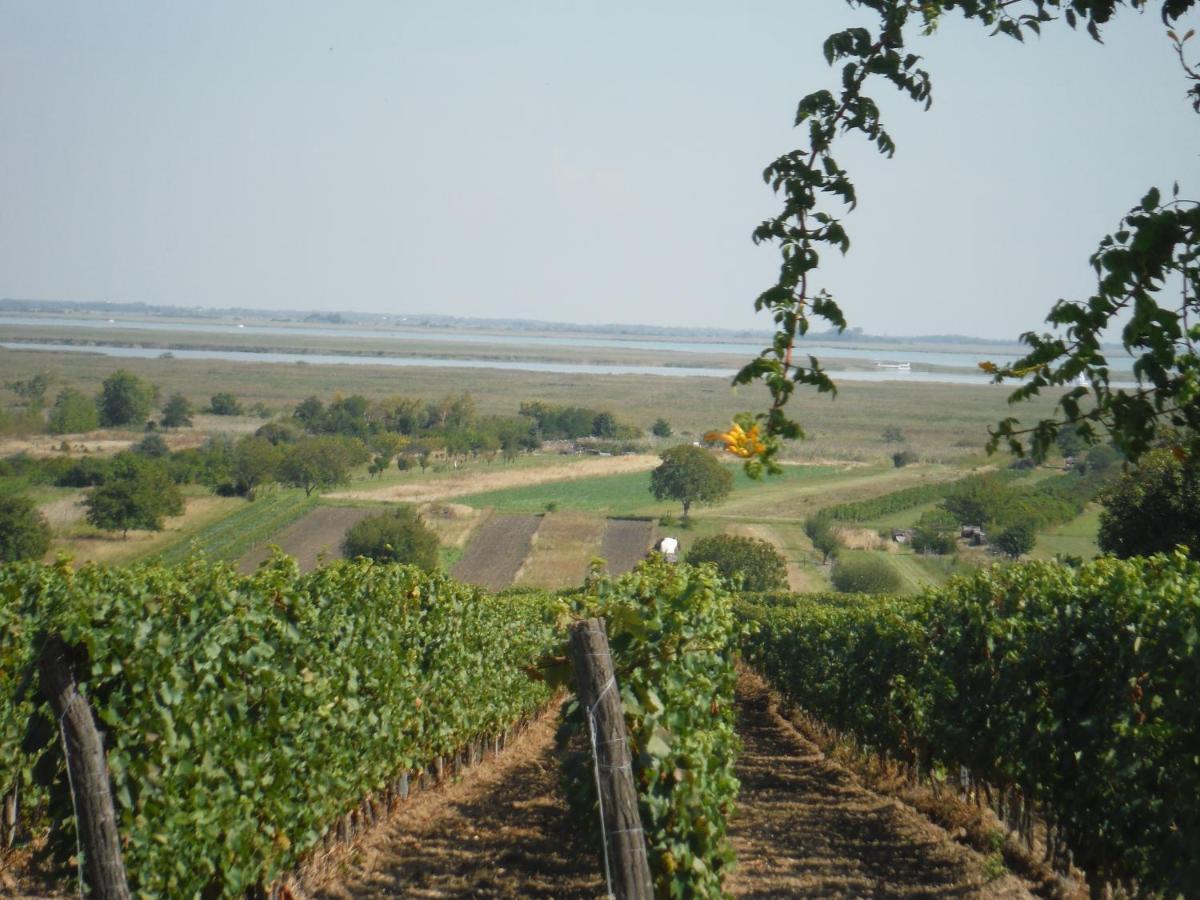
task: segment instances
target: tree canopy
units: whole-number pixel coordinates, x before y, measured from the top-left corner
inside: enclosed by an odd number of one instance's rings
[[[1200,462],[1191,457],[1182,458],[1166,448],[1145,453],[1136,469],[1127,472],[1107,489],[1101,498],[1102,506],[1098,542],[1103,551],[1123,558],[1171,551],[1178,545],[1184,545],[1193,559],[1200,555]]]
[[[422,522],[412,507],[402,506],[393,510],[364,518],[349,529],[343,542],[343,553],[350,558],[362,556],[378,561],[411,564],[427,571],[436,571],[439,561],[437,535]]]
[[[779,470],[776,460],[783,439],[804,437],[802,428],[785,410],[798,384],[835,395],[836,386],[815,357],[796,354],[796,343],[818,318],[843,331],[848,323],[837,301],[817,280],[822,251],[847,252],[851,241],[840,217],[854,209],[858,199],[854,183],[834,154],[848,134],[863,137],[885,156],[892,156],[896,146],[882,120],[879,105],[866,91],[867,85],[883,81],[927,108],[931,102],[932,76],[906,48],[913,31],[931,35],[943,17],[956,13],[1019,41],[1060,20],[1071,28],[1083,27],[1096,41],[1117,11],[1157,8],[1165,25],[1171,26],[1195,6],[1194,0],[850,0],[849,5],[876,13],[875,27],[853,27],[829,36],[822,47],[827,63],[841,65],[840,88],[815,90],[800,101],[794,121],[807,137],[806,145],[780,156],[765,169],[764,178],[783,199],[782,209],[755,229],[754,241],[776,243],[782,255],[778,278],[755,301],[756,309],[769,311],[777,327],[774,342],[737,374],[735,383],[763,382],[772,394],[769,409],[755,416],[762,427],[758,442],[744,455],[750,475]],[[1010,399],[1022,401],[1050,388],[1068,388],[1058,399],[1055,415],[1025,428],[1011,416],[993,428],[989,448],[1005,444],[1018,453],[1046,454],[1065,422],[1091,443],[1107,430],[1119,448],[1133,459],[1152,445],[1159,425],[1169,422],[1191,453],[1200,450],[1200,363],[1195,352],[1200,312],[1200,205],[1172,189],[1149,188],[1090,260],[1099,281],[1095,294],[1081,302],[1059,301],[1047,318],[1058,334],[1023,334],[1029,353],[1011,366],[984,365],[997,381],[1023,379]],[[1123,319],[1122,344],[1135,358],[1136,387],[1129,389],[1113,384],[1101,335]],[[1200,113],[1200,67],[1188,63],[1187,44],[1194,34],[1167,31],[1179,57],[1193,108]]]
[[[786,559],[768,542],[754,538],[724,534],[708,536],[696,542],[687,553],[686,560],[689,564],[712,563],[724,578],[735,583],[739,589],[749,591],[763,591],[784,589],[788,587]]]
[[[687,519],[692,503],[710,504],[718,502],[729,494],[732,488],[732,474],[708,450],[688,444],[682,444],[664,451],[660,456],[662,463],[651,472],[650,491],[658,500],[671,499],[681,502],[683,510],[683,517]]]
[[[181,514],[185,507],[180,489],[170,478],[161,462],[131,453],[123,453],[114,458],[109,473],[103,483],[92,489],[84,501],[87,522],[105,531],[120,531],[126,536],[129,529],[162,530],[165,517]]]
[[[101,425],[108,427],[140,426],[146,421],[152,408],[156,391],[154,386],[125,369],[119,369],[103,381],[101,392],[97,402]]]

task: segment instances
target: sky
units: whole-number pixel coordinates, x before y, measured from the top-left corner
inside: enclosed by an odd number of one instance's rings
[[[777,273],[777,249],[751,242],[752,229],[779,205],[760,175],[771,159],[801,145],[791,122],[800,96],[838,81],[819,51],[827,33],[864,20],[839,0],[724,2],[543,0],[320,3],[310,2],[76,3],[0,0],[0,296],[273,309],[313,309],[765,329],[772,323],[752,305]],[[844,260],[827,254],[819,281],[836,295],[852,325],[878,335],[965,334],[1002,340],[1038,328],[1055,299],[1086,297],[1094,283],[1087,256],[1149,187],[1179,181],[1184,196],[1200,196],[1200,120],[1184,99],[1187,87],[1157,15],[1123,13],[1106,32],[1104,47],[1060,25],[1024,45],[955,19],[913,45],[934,76],[934,106],[928,113],[882,84],[875,90],[899,151],[888,161],[852,137],[836,155],[858,186],[860,207],[844,219],[853,245]]]

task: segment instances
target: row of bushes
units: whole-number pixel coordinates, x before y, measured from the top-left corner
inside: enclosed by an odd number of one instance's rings
[[[1200,565],[1180,554],[1122,561],[1106,557],[1075,569],[1048,563],[995,567],[918,598],[819,596],[757,599],[739,610],[759,628],[744,644],[746,657],[792,700],[817,717],[887,754],[950,778],[965,766],[976,778],[1031,799],[1072,848],[1076,861],[1098,881],[1136,881],[1141,891],[1193,896],[1200,888],[1200,713],[1195,701],[1200,680]]]
[[[46,633],[58,634],[76,651],[79,682],[104,726],[124,851],[134,890],[142,896],[239,896],[294,866],[338,817],[402,772],[415,770],[479,737],[492,735],[547,702],[550,689],[526,676],[526,668],[554,644],[553,603],[544,594],[495,598],[439,575],[363,561],[338,563],[301,576],[292,560],[280,556],[248,578],[224,566],[192,562],[176,568],[150,564],[118,569],[23,563],[0,568],[0,793],[19,785],[25,823],[39,816],[65,830],[73,827],[57,730],[34,686],[21,689]],[[74,851],[73,836],[61,831],[53,842]]]
[[[578,614],[605,617],[633,752],[633,763],[656,897],[722,897],[722,883],[734,856],[725,827],[739,789],[733,766],[739,744],[734,727],[734,651],[742,628],[734,614],[732,595],[711,568],[669,564],[657,556],[618,580],[594,579],[576,601]],[[567,795],[577,819],[597,825],[595,783],[589,749],[566,756]],[[563,738],[580,737],[575,746],[586,744],[587,726],[583,710],[572,700],[564,711]]]

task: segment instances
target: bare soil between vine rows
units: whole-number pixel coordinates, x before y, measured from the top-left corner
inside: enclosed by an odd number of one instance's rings
[[[850,771],[831,761],[777,714],[769,691],[758,677],[745,672],[739,682],[738,725],[745,746],[737,767],[742,789],[730,832],[739,860],[727,886],[734,897],[975,898],[987,900],[1031,898],[1024,882],[1011,874],[989,881],[983,856],[951,839],[948,833],[904,804],[863,787]],[[466,775],[462,781],[417,797],[343,862],[335,880],[321,887],[316,896],[330,900],[361,897],[603,897],[598,861],[582,844],[558,788],[558,764],[553,745],[554,717],[545,717],[502,755]]]

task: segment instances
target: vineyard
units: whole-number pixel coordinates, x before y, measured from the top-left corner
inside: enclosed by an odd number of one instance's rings
[[[607,621],[655,895],[720,897],[753,889],[743,875],[731,880],[738,848],[816,840],[881,806],[868,793],[843,810],[847,775],[803,761],[802,740],[776,736],[760,700],[735,699],[737,651],[785,700],[847,740],[902,764],[911,779],[945,792],[985,795],[1012,829],[1064,872],[1079,866],[1096,892],[1118,883],[1137,893],[1189,894],[1200,882],[1200,823],[1193,799],[1200,788],[1200,725],[1192,698],[1200,684],[1200,567],[1182,557],[1097,561],[1077,569],[1045,563],[993,568],[914,598],[831,595],[731,595],[713,571],[651,559],[620,579],[591,574],[583,589],[561,597],[519,590],[496,595],[405,567],[341,561],[302,576],[291,559],[280,555],[249,577],[224,564],[142,565],[121,569],[15,564],[0,570],[0,788],[18,802],[17,831],[65,861],[78,851],[58,729],[39,694],[37,664],[50,635],[70,648],[75,675],[103,730],[125,864],[137,896],[237,896],[282,884],[365,810],[388,810],[417,783],[442,784],[443,763],[477,760],[514,727],[550,710],[559,685],[569,685],[565,624],[598,615]],[[561,764],[565,819],[597,861],[602,857],[595,780],[582,708],[564,700],[557,749],[538,750]],[[785,878],[749,860],[750,871],[787,891],[822,893],[803,865]],[[891,817],[872,826],[917,835],[913,820]],[[969,887],[983,876],[952,875],[931,861],[927,871]],[[942,837],[933,842],[973,872],[978,867]],[[780,790],[780,774],[797,766],[793,790]],[[882,845],[867,843],[854,852],[877,855]],[[739,762],[739,747],[751,739],[751,756]]]
[[[962,780],[980,786],[1030,842],[1036,822],[1045,822],[1045,852],[1063,865],[1069,856],[1087,872],[1095,893],[1107,882],[1121,884],[1134,892],[1192,896],[1200,885],[1200,726],[1195,699],[1200,679],[1200,566],[1182,556],[1123,561],[1102,559],[1077,569],[1043,563],[989,570],[917,599],[828,596],[765,598],[744,602],[742,612],[759,626],[745,645],[746,656],[796,705],[868,747],[908,764],[913,775],[956,786]]]

